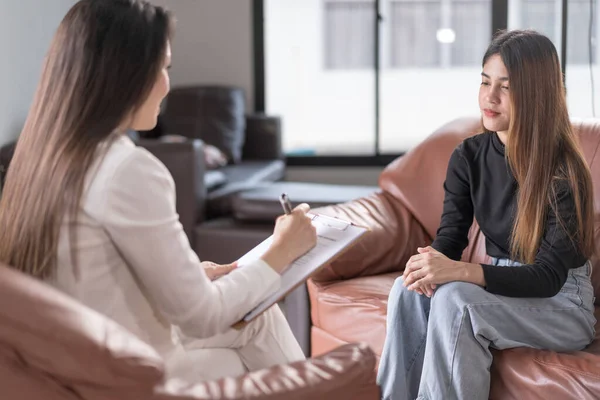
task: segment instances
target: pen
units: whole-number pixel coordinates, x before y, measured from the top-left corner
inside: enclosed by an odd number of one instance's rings
[[[286,193],[282,193],[279,200],[286,215],[288,215],[292,213],[292,206],[288,197]]]

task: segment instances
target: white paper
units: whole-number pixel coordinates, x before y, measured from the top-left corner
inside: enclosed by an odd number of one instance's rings
[[[361,236],[368,231],[364,228],[355,226],[341,220],[319,215],[315,215],[312,222],[317,232],[317,245],[303,256],[296,260],[284,270],[281,276],[281,285],[280,289],[268,297],[244,317],[243,321],[250,321],[282,298],[298,284],[307,280],[314,271],[327,262]],[[270,236],[253,249],[238,260],[238,267],[242,267],[259,258],[267,251],[274,237]]]

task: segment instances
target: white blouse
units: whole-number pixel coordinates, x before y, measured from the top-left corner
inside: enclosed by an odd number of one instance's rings
[[[201,267],[199,258],[192,249],[176,214],[174,181],[165,166],[145,149],[138,147],[126,136],[122,136],[112,144],[103,158],[98,158],[88,174],[79,217],[75,227],[77,236],[75,251],[78,257],[77,272],[72,261],[66,219],[59,237],[57,273],[50,283],[95,310],[109,317],[155,348],[165,358],[182,348],[173,326],[177,326],[187,337],[206,338],[225,331],[271,293],[278,289],[281,277],[262,260],[238,269],[215,281],[210,281]]]

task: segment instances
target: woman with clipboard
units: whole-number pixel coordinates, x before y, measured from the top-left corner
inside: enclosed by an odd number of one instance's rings
[[[246,371],[304,359],[303,354],[280,310],[274,306],[240,331],[229,328],[278,287],[282,269],[316,244],[316,233],[307,214],[309,206],[301,205],[276,222],[273,244],[261,258],[242,268],[201,263],[191,247],[176,212],[174,182],[167,168],[146,150],[137,146],[124,134],[128,130],[148,130],[155,126],[161,102],[169,91],[170,41],[174,18],[164,9],[141,0],[81,0],[74,5],[60,24],[47,55],[40,82],[8,173],[0,204],[0,262],[43,280],[112,319],[152,346],[166,360],[167,376],[182,378],[189,382],[242,374]]]

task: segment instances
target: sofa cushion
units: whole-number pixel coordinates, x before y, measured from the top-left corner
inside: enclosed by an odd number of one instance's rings
[[[7,267],[0,265],[0,342],[3,347],[12,349],[28,367],[53,376],[65,384],[82,387],[109,387],[116,391],[119,387],[124,390],[151,391],[153,386],[162,380],[164,373],[163,361],[152,348],[115,323],[48,285]]]
[[[458,119],[444,125],[429,136],[405,155],[398,158],[387,166],[380,176],[379,181],[380,187],[398,199],[422,225],[431,237],[435,237],[442,213],[444,194],[443,184],[446,177],[447,166],[453,150],[465,139],[482,131],[479,117],[470,117]]]
[[[375,186],[341,185],[293,182],[274,182],[259,185],[252,189],[239,193],[234,196],[232,205],[235,218],[239,220],[258,221],[265,221],[272,222],[283,213],[279,198],[282,193],[288,194],[293,207],[301,203],[308,203],[313,209],[329,205],[343,203],[355,199],[368,196],[380,189]]]
[[[377,385],[375,373],[376,359],[371,349],[365,343],[360,344],[347,344],[319,357],[287,364],[274,366],[268,369],[257,370],[238,377],[229,377],[207,382],[192,384],[180,381],[169,381],[158,391],[161,395],[151,398],[155,400],[260,400],[328,400],[333,399],[356,400],[379,400],[381,395]]]
[[[244,161],[238,164],[224,167],[219,170],[225,175],[227,183],[224,185],[208,193],[207,202],[207,214],[211,219],[218,216],[229,215],[232,213],[232,200],[234,195],[242,191],[250,189],[262,183],[281,180],[285,175],[285,163],[281,160],[273,160],[269,161]]]
[[[0,386],[3,399],[34,400],[81,400],[81,397],[70,388],[65,386],[45,372],[32,368],[20,358],[20,355],[8,347],[0,345]]]
[[[285,163],[281,160],[254,160],[250,161],[244,161],[237,165],[230,165],[221,169],[226,176],[228,181],[232,184],[249,184],[254,185],[263,182],[273,182],[282,179],[285,174]]]
[[[243,146],[245,138],[245,104],[244,93],[241,88],[221,86],[197,86],[193,87],[182,87],[173,89],[167,98],[164,116],[165,132],[170,133],[175,133],[191,138],[201,139],[206,143],[214,146],[224,153],[230,162],[237,163],[241,160]]]
[[[375,276],[361,277],[353,279],[327,283],[322,283],[309,280],[308,285],[311,307],[311,318],[314,326],[332,334],[337,338],[345,342],[366,342],[380,358],[386,333],[386,319],[388,295],[396,278],[401,275],[400,271]]]
[[[596,323],[596,340],[583,351],[563,353],[527,348],[519,348],[502,351],[494,351],[494,361],[492,367],[492,384],[490,398],[507,400],[534,399],[596,399],[600,388],[600,323]],[[319,340],[323,343],[313,343],[313,347],[320,355],[343,343],[358,341],[366,342],[374,351],[377,357],[381,356],[386,330],[387,299],[394,281],[402,272],[398,272],[370,277],[364,277],[328,283],[309,281],[308,286],[311,303],[311,314],[313,325],[313,340]],[[596,307],[596,318],[600,321],[600,307]]]
[[[210,170],[205,172],[204,177],[204,184],[207,191],[211,191],[216,189],[226,184],[227,182],[227,177],[222,171],[218,170]]]
[[[375,193],[348,203],[328,206],[316,209],[315,212],[353,222],[357,225],[369,228],[369,233],[354,246],[345,251],[326,266],[315,273],[312,277],[315,281],[334,281],[354,278],[361,276],[373,276],[397,271],[403,269],[410,256],[415,254],[417,247],[429,245],[432,241],[423,228],[403,204],[385,191]]]
[[[524,399],[569,399],[586,400],[597,399],[600,392],[600,324],[596,323],[596,339],[592,344],[582,351],[563,353],[527,348],[517,348],[509,350],[494,352],[494,361],[492,367],[492,385],[490,398],[498,398],[515,400]],[[600,307],[596,307],[595,317],[600,320]]]

